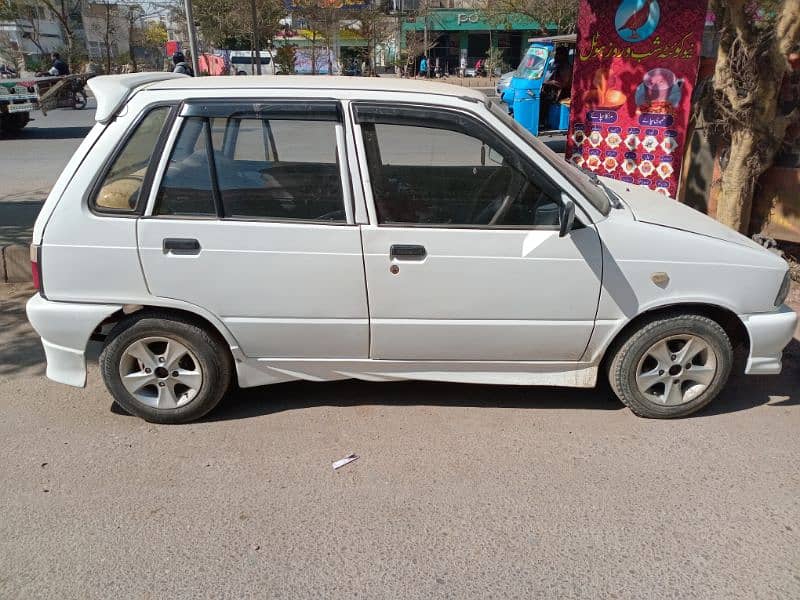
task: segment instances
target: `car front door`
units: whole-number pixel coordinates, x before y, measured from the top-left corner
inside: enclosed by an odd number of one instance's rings
[[[331,101],[263,101],[210,101],[185,103],[172,135],[175,140],[169,154],[161,163],[147,211],[138,224],[139,253],[147,284],[152,295],[181,300],[203,308],[218,316],[236,337],[245,355],[256,357],[337,358],[367,358],[369,335],[360,229],[353,221],[349,181],[342,166],[346,164],[343,128],[338,103]]]
[[[594,226],[580,213],[569,235],[558,237],[562,206],[567,199],[530,157],[526,157],[480,120],[461,111],[417,106],[361,103],[354,105],[356,130],[365,164],[367,200],[370,205],[370,224],[362,227],[371,327],[371,357],[377,359],[492,361],[579,361],[592,333],[599,298],[601,275],[601,244]]]

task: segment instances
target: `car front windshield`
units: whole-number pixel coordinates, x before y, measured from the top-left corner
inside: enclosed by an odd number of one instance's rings
[[[548,55],[548,51],[545,47],[531,46],[526,53],[517,71],[517,76],[524,79],[533,80],[542,78],[547,61]]]
[[[489,101],[489,108],[491,112],[512,129],[541,157],[560,174],[564,177],[603,215],[608,215],[610,208],[610,202],[608,197],[601,188],[591,182],[588,175],[583,171],[564,160],[522,126],[509,115],[504,107],[492,101]]]

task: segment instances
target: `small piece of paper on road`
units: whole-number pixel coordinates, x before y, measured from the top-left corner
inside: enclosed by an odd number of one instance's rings
[[[333,470],[336,470],[352,462],[353,462],[359,458],[359,456],[355,454],[351,454],[343,458],[332,463]]]

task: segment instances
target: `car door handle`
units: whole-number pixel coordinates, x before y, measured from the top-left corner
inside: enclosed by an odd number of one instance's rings
[[[184,255],[195,255],[200,253],[201,247],[199,241],[196,239],[182,238],[165,238],[163,241],[163,250],[165,254]]]
[[[390,258],[400,260],[415,260],[420,261],[424,259],[427,255],[425,247],[421,245],[392,245],[390,248]]]

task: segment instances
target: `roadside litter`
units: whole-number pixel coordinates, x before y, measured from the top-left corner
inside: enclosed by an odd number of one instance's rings
[[[337,470],[342,467],[353,462],[359,458],[359,456],[355,454],[351,454],[343,458],[332,463],[333,470]]]

